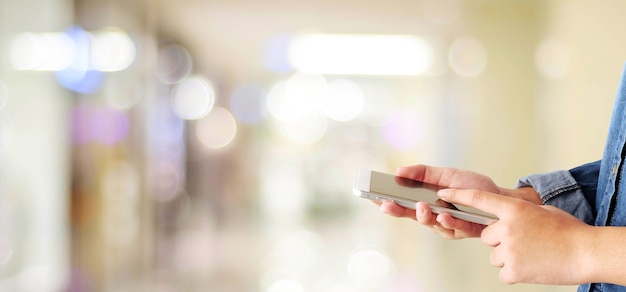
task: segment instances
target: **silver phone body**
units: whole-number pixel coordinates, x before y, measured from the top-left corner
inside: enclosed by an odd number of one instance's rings
[[[424,202],[428,203],[433,213],[447,213],[456,218],[480,224],[487,225],[491,224],[497,221],[497,217],[477,209],[458,204],[454,205],[440,199],[437,195],[437,190],[444,188],[442,187],[388,174],[369,170],[362,169],[357,171],[354,184],[354,194],[359,197],[371,200],[388,200],[393,201],[399,205],[407,208],[414,209],[417,202]]]

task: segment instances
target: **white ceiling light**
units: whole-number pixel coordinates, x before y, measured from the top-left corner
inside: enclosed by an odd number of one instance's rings
[[[303,34],[295,37],[290,44],[288,53],[289,60],[293,67],[300,72],[310,74],[368,75],[416,75],[423,74],[428,69],[432,62],[432,50],[429,44],[419,37],[406,35],[360,35],[338,34]]]

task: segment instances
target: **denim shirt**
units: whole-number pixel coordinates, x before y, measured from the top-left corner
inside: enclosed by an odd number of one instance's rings
[[[588,224],[598,226],[626,226],[626,183],[624,163],[626,135],[626,67],[625,65],[617,94],[607,140],[602,160],[586,164],[570,170],[563,170],[540,174],[530,175],[519,180],[517,187],[531,186],[539,193],[544,204],[554,206],[566,211]],[[579,292],[588,292],[597,291],[610,292],[619,291],[626,292],[626,287],[605,283],[583,284],[578,288]]]

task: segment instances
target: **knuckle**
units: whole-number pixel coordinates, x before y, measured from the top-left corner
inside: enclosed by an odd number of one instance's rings
[[[469,194],[470,198],[470,201],[473,206],[479,206],[483,205],[485,200],[485,196],[483,192],[479,190],[471,190]]]
[[[502,224],[499,229],[500,237],[503,238],[511,238],[514,233],[515,233],[516,229],[512,225],[508,224]],[[507,246],[510,248],[511,248],[511,246]]]
[[[499,279],[501,283],[512,285],[510,284],[515,284],[519,282],[516,277],[515,273],[512,269],[508,267],[503,267],[505,268],[502,268],[499,274]]]
[[[494,266],[498,266],[500,264],[497,261],[497,257],[495,253],[495,248],[490,254],[489,258],[490,264]]]

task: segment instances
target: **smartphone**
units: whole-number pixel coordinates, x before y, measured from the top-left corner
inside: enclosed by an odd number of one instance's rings
[[[433,213],[447,213],[456,218],[480,224],[487,225],[494,223],[499,219],[496,216],[471,207],[457,204],[452,204],[442,200],[437,196],[437,191],[443,187],[389,174],[368,170],[361,169],[357,171],[354,184],[354,194],[359,197],[371,200],[388,200],[393,201],[399,205],[407,208],[414,209],[417,202],[425,202],[429,204]]]

